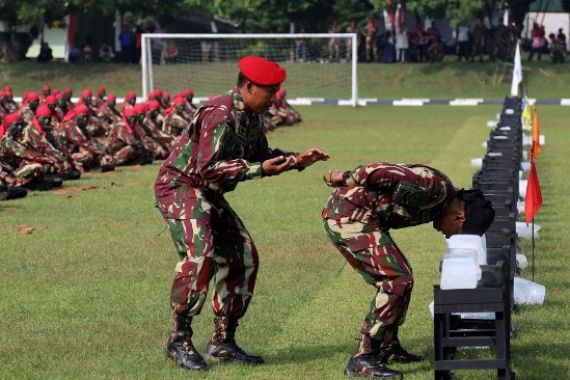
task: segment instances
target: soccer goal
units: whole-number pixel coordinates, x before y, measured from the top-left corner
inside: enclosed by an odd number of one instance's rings
[[[286,88],[288,101],[292,104],[309,104],[321,103],[356,106],[358,101],[357,76],[357,42],[355,33],[325,33],[321,34],[142,34],[142,80],[144,97],[154,89],[159,88],[173,94],[187,88],[193,89],[197,101],[202,101],[213,95],[225,94],[236,83],[238,70],[237,65],[240,58],[250,54],[262,56],[275,61],[286,68],[288,75],[282,86]]]

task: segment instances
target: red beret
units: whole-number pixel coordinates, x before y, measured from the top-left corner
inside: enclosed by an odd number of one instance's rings
[[[73,91],[72,88],[68,87],[67,87],[63,90],[63,94],[67,96],[71,96]]]
[[[125,118],[130,118],[128,117],[136,116],[137,113],[134,107],[130,107],[132,108],[128,108],[123,111],[123,114]]]
[[[46,97],[45,103],[49,105],[55,105],[57,102],[56,96],[50,95]]]
[[[30,92],[25,95],[26,99],[30,102],[34,101],[39,100],[39,97],[37,93],[33,92]]]
[[[105,92],[106,92],[106,90],[104,86],[99,86],[97,89],[97,94],[99,94]]]
[[[46,84],[47,85],[43,85],[41,89],[42,91],[42,92],[46,93],[51,91],[50,86]]]
[[[116,95],[114,93],[110,93],[109,95],[108,93],[107,99],[110,100],[114,100],[112,101],[116,100]]]
[[[86,89],[82,91],[80,95],[80,98],[85,98],[89,96],[92,96],[92,91],[90,89]]]
[[[186,104],[186,100],[182,97],[175,97],[172,102],[175,105],[184,105]]]
[[[6,129],[16,122],[19,121],[24,121],[19,113],[12,113],[8,115],[7,115],[4,121],[3,125],[4,125]]]
[[[131,99],[136,99],[137,96],[136,93],[137,92],[131,91],[129,92],[128,92],[125,98],[125,101],[127,101]]]
[[[79,103],[73,110],[73,111],[75,115],[73,116],[84,116],[89,115],[90,110],[89,109],[87,106],[82,103]]]
[[[287,75],[285,69],[276,63],[261,57],[249,55],[243,58],[239,62],[239,68],[241,73],[253,83],[264,86],[276,86],[280,84],[285,80]]]
[[[147,102],[147,107],[149,110],[153,110],[160,109],[160,104],[155,100],[151,100]]]
[[[41,117],[51,117],[52,115],[52,113],[50,109],[45,105],[40,105],[36,111],[36,115],[38,118]]]
[[[194,95],[193,91],[191,90],[193,89],[188,88],[183,91],[183,95],[187,97],[193,97]]]
[[[144,104],[138,104],[134,106],[134,109],[137,114],[142,114],[146,112],[146,108]]]

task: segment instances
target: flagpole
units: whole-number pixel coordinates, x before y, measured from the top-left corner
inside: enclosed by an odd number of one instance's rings
[[[532,244],[531,242],[532,246],[532,281],[534,281],[534,216],[532,219]]]

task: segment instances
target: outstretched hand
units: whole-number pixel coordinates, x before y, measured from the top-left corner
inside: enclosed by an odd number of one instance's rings
[[[294,156],[298,166],[303,167],[307,167],[313,164],[318,161],[326,161],[330,156],[326,153],[320,149],[315,147],[313,147],[305,150],[304,152],[295,154]]]
[[[293,156],[283,157],[285,156],[279,156],[263,161],[262,166],[263,173],[267,176],[277,175],[285,171],[289,170],[295,166],[295,157]]]
[[[344,185],[345,183],[344,182],[343,173],[338,170],[335,171],[329,170],[328,174],[322,177],[326,185],[330,187],[339,187]]]

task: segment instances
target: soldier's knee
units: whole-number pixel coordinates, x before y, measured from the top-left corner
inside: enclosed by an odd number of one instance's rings
[[[401,296],[409,295],[413,289],[414,281],[412,275],[403,275],[399,276],[392,280],[392,287],[391,292],[396,295]]]

